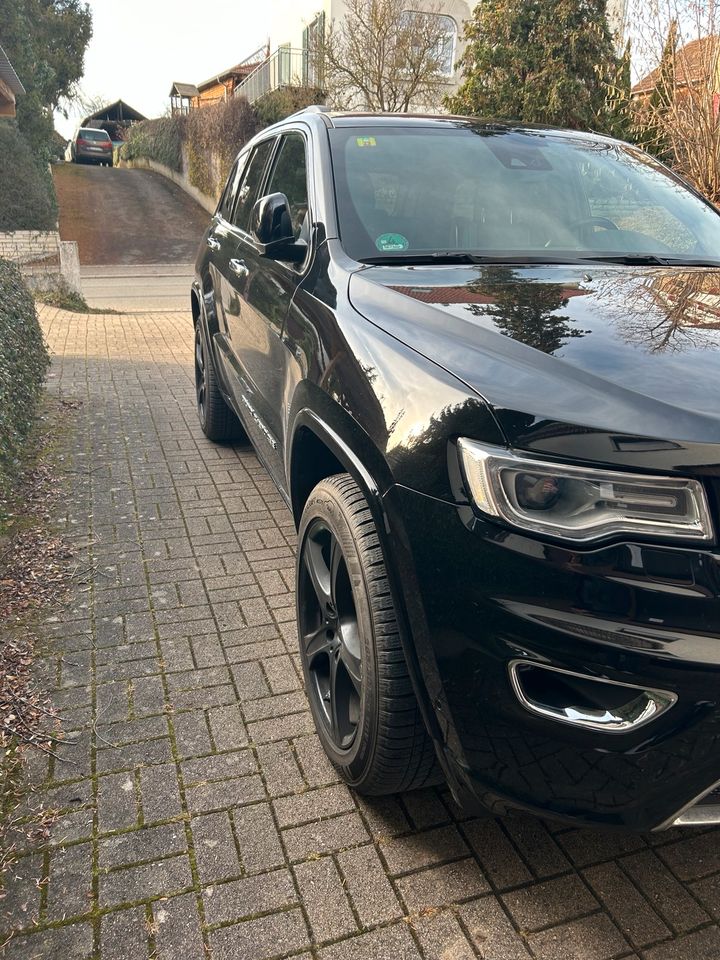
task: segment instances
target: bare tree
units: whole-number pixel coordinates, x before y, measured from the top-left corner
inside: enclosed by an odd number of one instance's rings
[[[315,65],[315,72],[330,104],[339,109],[366,109],[375,111],[406,112],[415,108],[439,108],[452,68],[452,38],[448,33],[449,18],[443,16],[438,5],[422,3],[423,11],[408,11],[406,0],[347,0],[345,17],[328,25],[324,36],[318,39],[312,54]]]
[[[635,106],[636,138],[645,146],[657,153],[712,200],[720,200],[720,71],[718,63],[720,52],[719,24],[715,0],[635,0],[634,23],[636,57],[645,76],[635,88]]]

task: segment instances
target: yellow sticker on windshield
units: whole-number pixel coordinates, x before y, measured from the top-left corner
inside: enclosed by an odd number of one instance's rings
[[[356,137],[356,143],[358,147],[374,147],[377,145],[375,137],[367,136],[362,137]]]

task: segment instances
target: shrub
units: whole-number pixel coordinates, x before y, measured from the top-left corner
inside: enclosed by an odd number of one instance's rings
[[[253,107],[255,114],[258,119],[260,128],[271,125],[310,105],[323,103],[325,95],[320,89],[289,86],[270,92],[260,99]]]
[[[240,97],[235,97],[226,102],[194,110],[185,119],[184,143],[187,151],[188,165],[187,175],[191,183],[208,196],[219,197],[234,159],[241,147],[258,132],[262,125],[247,100]]]
[[[0,121],[0,221],[0,231],[31,230],[51,230],[56,228],[57,218],[57,206],[52,178],[48,168],[36,161],[28,144],[13,121]]]
[[[182,154],[182,140],[185,117],[173,116],[144,121],[132,126],[128,133],[128,138],[121,150],[121,157],[129,160],[142,159],[153,160],[179,173],[183,173]]]
[[[34,421],[38,401],[49,362],[49,358],[33,300],[16,265],[0,259],[0,518],[2,516],[11,484],[17,475],[23,444]]]

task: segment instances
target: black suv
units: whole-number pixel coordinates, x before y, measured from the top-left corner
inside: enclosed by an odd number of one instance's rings
[[[499,812],[516,808],[573,821],[653,830],[675,823],[720,822],[718,741],[720,734],[720,351],[720,213],[677,176],[636,148],[598,135],[488,123],[457,117],[333,114],[312,107],[264,131],[241,150],[201,246],[192,290],[197,403],[202,430],[216,442],[248,437],[292,510],[297,526],[297,623],[307,692],[323,747],[349,784],[368,795],[412,789],[444,774],[460,803]]]

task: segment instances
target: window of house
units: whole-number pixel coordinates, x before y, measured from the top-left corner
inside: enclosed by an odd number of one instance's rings
[[[308,239],[308,206],[307,167],[305,141],[300,134],[291,133],[282,137],[281,143],[268,186],[267,193],[284,193],[288,200],[295,239]]]
[[[258,198],[265,168],[276,139],[269,139],[258,144],[251,157],[247,167],[238,192],[238,197],[232,222],[242,230],[249,231],[250,216],[254,205]]]
[[[303,31],[303,77],[306,83],[320,87],[319,66],[317,60],[317,56],[324,38],[326,21],[324,11],[317,15],[314,19]]]
[[[416,11],[406,11],[404,15],[409,18],[421,18],[429,25],[433,25],[433,30],[437,29],[439,39],[433,54],[437,59],[441,73],[445,76],[452,76],[454,73],[455,55],[457,39],[457,24],[453,18],[446,15]]]

